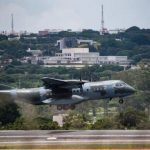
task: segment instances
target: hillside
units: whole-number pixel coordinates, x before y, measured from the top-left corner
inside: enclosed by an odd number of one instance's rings
[[[88,30],[82,30],[84,31],[78,33],[74,32],[70,32],[66,31],[58,32],[58,34],[50,34],[43,36],[37,35],[39,34],[21,35],[19,40],[8,40],[16,37],[13,35],[6,36],[4,35],[0,35],[0,50],[1,60],[4,60],[10,58],[15,59],[20,58],[24,56],[28,56],[31,54],[25,51],[29,48],[34,49],[38,49],[42,50],[44,55],[53,55],[60,50],[58,46],[56,46],[57,40],[58,40],[65,37],[73,37],[79,39],[87,39],[96,41],[98,44],[92,46],[87,44],[81,46],[84,47],[89,47],[89,48],[91,52],[95,51],[100,53],[100,55],[115,55],[128,56],[129,59],[133,59],[133,63],[136,63],[143,59],[149,59],[150,57],[150,29],[141,29],[137,27],[131,27],[124,32],[116,34],[110,34],[100,35],[98,31]]]

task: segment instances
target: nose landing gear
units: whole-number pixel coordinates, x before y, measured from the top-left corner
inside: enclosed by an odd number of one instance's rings
[[[123,104],[124,102],[123,98],[120,98],[119,101],[120,104]]]

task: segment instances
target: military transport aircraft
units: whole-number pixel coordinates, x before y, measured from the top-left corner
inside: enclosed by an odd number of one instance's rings
[[[119,99],[119,103],[123,104],[123,98],[132,94],[135,92],[135,89],[121,80],[113,80],[94,82],[90,82],[82,80],[63,80],[46,77],[42,78],[43,83],[43,87],[38,88],[24,89],[11,89],[11,88],[4,85],[0,85],[0,99],[3,100],[7,99],[14,100],[22,100],[22,101],[36,105],[42,105],[46,104],[51,105],[57,105],[57,109],[60,110],[65,109],[63,110],[71,109],[75,109],[75,105],[89,100],[108,99],[110,99],[118,97]]]

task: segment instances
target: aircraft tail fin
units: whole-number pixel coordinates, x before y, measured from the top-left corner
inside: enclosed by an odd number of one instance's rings
[[[8,90],[12,89],[12,87],[2,84],[0,84],[0,90]]]

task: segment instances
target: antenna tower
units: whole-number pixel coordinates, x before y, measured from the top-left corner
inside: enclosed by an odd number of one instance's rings
[[[101,21],[101,33],[103,36],[104,32],[104,15],[103,4],[101,7],[101,18],[102,16]]]
[[[11,14],[11,29],[12,35],[14,32],[14,21],[13,14]]]

